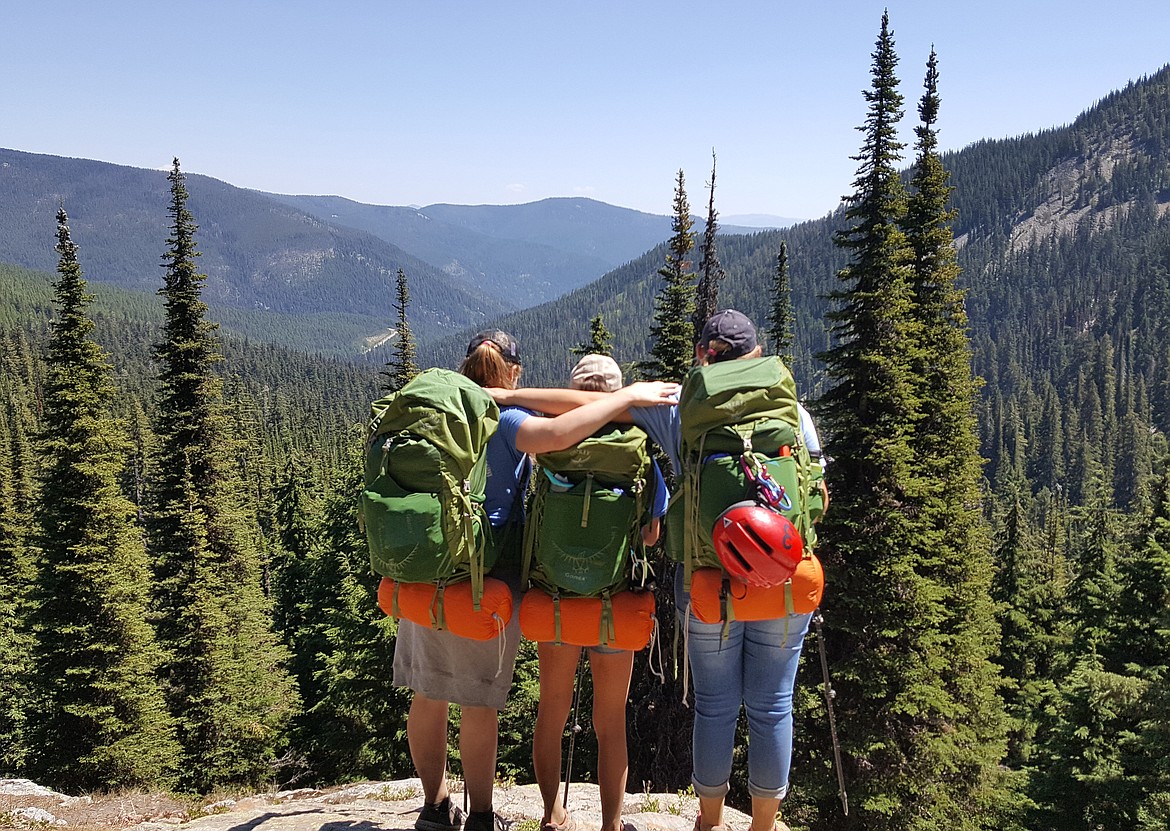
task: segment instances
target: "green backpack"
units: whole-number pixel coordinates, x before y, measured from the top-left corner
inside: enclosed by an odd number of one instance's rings
[[[654,484],[646,433],[638,427],[609,424],[570,449],[538,455],[537,481],[525,532],[523,576],[555,597],[600,597],[604,599],[630,586],[631,556],[645,556],[640,529],[645,520]]]
[[[684,586],[689,592],[692,572],[699,567],[722,567],[712,541],[712,531],[719,515],[732,504],[748,498],[751,483],[745,469],[757,477],[762,468],[784,491],[781,512],[797,527],[808,553],[815,539],[813,521],[819,517],[821,467],[810,458],[802,436],[795,382],[789,370],[777,356],[727,361],[689,370],[680,393],[681,465],[678,490],[667,514],[666,548],[673,559],[684,564]]]
[[[493,566],[495,557],[489,521],[484,508],[487,442],[499,426],[499,407],[478,384],[458,373],[443,369],[426,369],[401,389],[373,403],[366,444],[364,486],[359,503],[359,518],[367,537],[373,571],[398,582],[446,584],[470,577],[476,611],[482,595],[484,574]]]

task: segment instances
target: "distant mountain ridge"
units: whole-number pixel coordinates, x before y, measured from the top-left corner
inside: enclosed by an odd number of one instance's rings
[[[329,223],[366,231],[414,255],[467,287],[485,289],[514,309],[547,301],[596,279],[670,236],[670,218],[646,214],[587,199],[551,199],[515,206],[468,206],[440,204],[419,208],[370,205],[335,196],[265,194]]]
[[[417,330],[422,334],[473,324],[508,308],[502,301],[462,285],[423,261],[370,234],[331,224],[259,194],[201,175],[187,175],[188,205],[198,225],[199,266],[208,276],[203,298],[212,306],[300,315],[342,314],[367,318],[369,334],[389,326],[394,276],[400,267],[412,276]],[[50,272],[56,267],[54,214],[60,204],[66,209],[87,279],[148,292],[161,286],[161,260],[169,230],[169,186],[166,172],[0,149],[0,261]]]
[[[597,278],[670,236],[670,219],[583,199],[550,200],[518,206],[431,205],[424,210],[359,204],[339,197],[278,196],[236,187],[205,175],[187,174],[188,204],[199,227],[200,268],[208,275],[203,298],[244,337],[269,338],[277,325],[286,346],[296,341],[298,327],[307,329],[303,349],[357,355],[368,340],[383,336],[391,324],[394,276],[401,268],[410,279],[412,328],[421,340],[485,323],[505,312],[551,299]],[[154,293],[161,283],[160,263],[169,229],[167,173],[99,162],[0,149],[0,261],[51,273],[56,265],[54,213],[60,204],[65,206],[88,280]]]

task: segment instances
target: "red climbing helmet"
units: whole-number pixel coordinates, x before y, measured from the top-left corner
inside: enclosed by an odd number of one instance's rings
[[[749,584],[765,588],[780,585],[790,578],[801,561],[803,552],[803,542],[797,528],[783,515],[753,501],[742,501],[734,504],[720,514],[715,523],[712,534],[712,540],[719,559],[727,573]]]

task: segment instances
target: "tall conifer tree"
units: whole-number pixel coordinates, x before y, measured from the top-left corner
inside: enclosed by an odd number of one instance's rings
[[[997,693],[999,673],[991,661],[1000,635],[991,599],[992,562],[990,532],[980,510],[982,466],[975,412],[977,400],[963,291],[957,285],[959,274],[951,225],[957,213],[950,206],[949,174],[938,155],[936,125],[940,105],[937,58],[933,49],[928,57],[923,96],[919,102],[915,168],[903,226],[913,255],[912,306],[920,341],[912,366],[920,412],[911,441],[919,474],[925,474],[928,486],[917,521],[922,528],[923,558],[919,571],[947,595],[938,609],[945,614],[935,622],[941,643],[952,663],[937,676],[950,701],[938,709],[950,723],[937,731],[935,752],[954,767],[950,796],[961,814],[982,815],[1001,796],[997,793],[998,765],[1005,751],[1006,727],[1002,702]]]
[[[794,312],[791,295],[787,243],[782,240],[779,250],[773,278],[772,301],[768,319],[770,325],[769,334],[773,350],[784,362],[786,366],[792,368],[794,341]]]
[[[168,653],[163,669],[168,703],[177,720],[183,751],[182,784],[200,791],[225,783],[255,781],[266,775],[296,697],[284,664],[288,656],[272,632],[269,605],[261,589],[260,543],[254,514],[248,504],[214,364],[221,360],[200,291],[206,276],[196,271],[195,221],[187,206],[188,195],[177,158],[171,172],[171,233],[163,259],[165,322],[162,341],[155,346],[160,385],[148,520],[148,541],[157,576],[153,608],[161,641]]]
[[[716,236],[718,230],[717,213],[714,203],[716,168],[716,157],[713,149],[711,178],[709,184],[709,201],[707,219],[703,237],[699,270],[699,280],[696,293],[695,310],[692,319],[696,341],[706,321],[718,310],[718,296],[720,284],[726,275],[718,258]]]
[[[693,362],[695,337],[693,319],[695,308],[695,274],[689,271],[692,264],[688,257],[694,246],[693,222],[685,189],[685,173],[680,169],[677,175],[673,207],[672,236],[669,242],[665,265],[658,272],[665,282],[655,301],[654,323],[651,327],[652,343],[650,360],[640,363],[640,370],[645,377],[656,380],[681,381]]]
[[[410,299],[408,282],[405,272],[401,268],[397,270],[396,283],[395,307],[397,335],[392,346],[392,357],[382,374],[385,379],[384,389],[391,392],[399,390],[419,372],[416,355],[416,345],[408,318],[408,310]]]
[[[33,768],[44,782],[70,790],[153,785],[169,779],[178,761],[178,747],[156,675],[162,655],[146,619],[150,571],[140,532],[131,522],[135,509],[120,491],[118,481],[130,444],[108,411],[115,392],[108,359],[92,338],[94,326],[86,311],[93,298],[88,294],[63,208],[57,214],[58,279],[54,285],[57,310],[48,345],[48,371],[44,391],[44,428],[38,443],[42,483],[37,515],[41,556],[38,581],[37,630],[37,677],[41,700],[36,720]]]
[[[825,617],[831,628],[829,654],[835,656],[838,717],[845,752],[852,812],[845,821],[834,815],[830,795],[821,796],[820,827],[881,829],[980,828],[986,823],[987,784],[980,750],[973,754],[967,743],[997,729],[996,715],[975,692],[967,673],[991,679],[978,655],[974,667],[954,663],[950,649],[976,650],[969,639],[994,633],[990,620],[967,610],[952,619],[948,606],[981,607],[973,592],[986,592],[989,573],[981,566],[969,575],[940,546],[948,534],[947,523],[967,521],[948,515],[922,465],[920,424],[925,403],[917,370],[926,362],[923,326],[915,300],[915,250],[905,231],[907,200],[897,169],[902,145],[896,137],[903,101],[895,74],[897,59],[887,14],[883,16],[872,64],[872,86],[864,95],[869,105],[854,194],[846,199],[846,226],[835,238],[851,259],[838,275],[845,287],[832,294],[838,305],[829,315],[836,344],[823,356],[834,385],[820,401],[834,498],[823,524],[822,547],[829,572]],[[947,463],[959,471],[978,470],[960,444]],[[973,541],[965,525],[957,540],[965,547]],[[959,742],[951,737],[958,732],[970,734]]]

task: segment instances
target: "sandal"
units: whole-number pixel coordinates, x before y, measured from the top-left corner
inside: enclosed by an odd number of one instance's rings
[[[542,823],[540,827],[540,831],[577,831],[577,824],[571,813],[566,811],[565,819],[559,824],[550,822]]]

